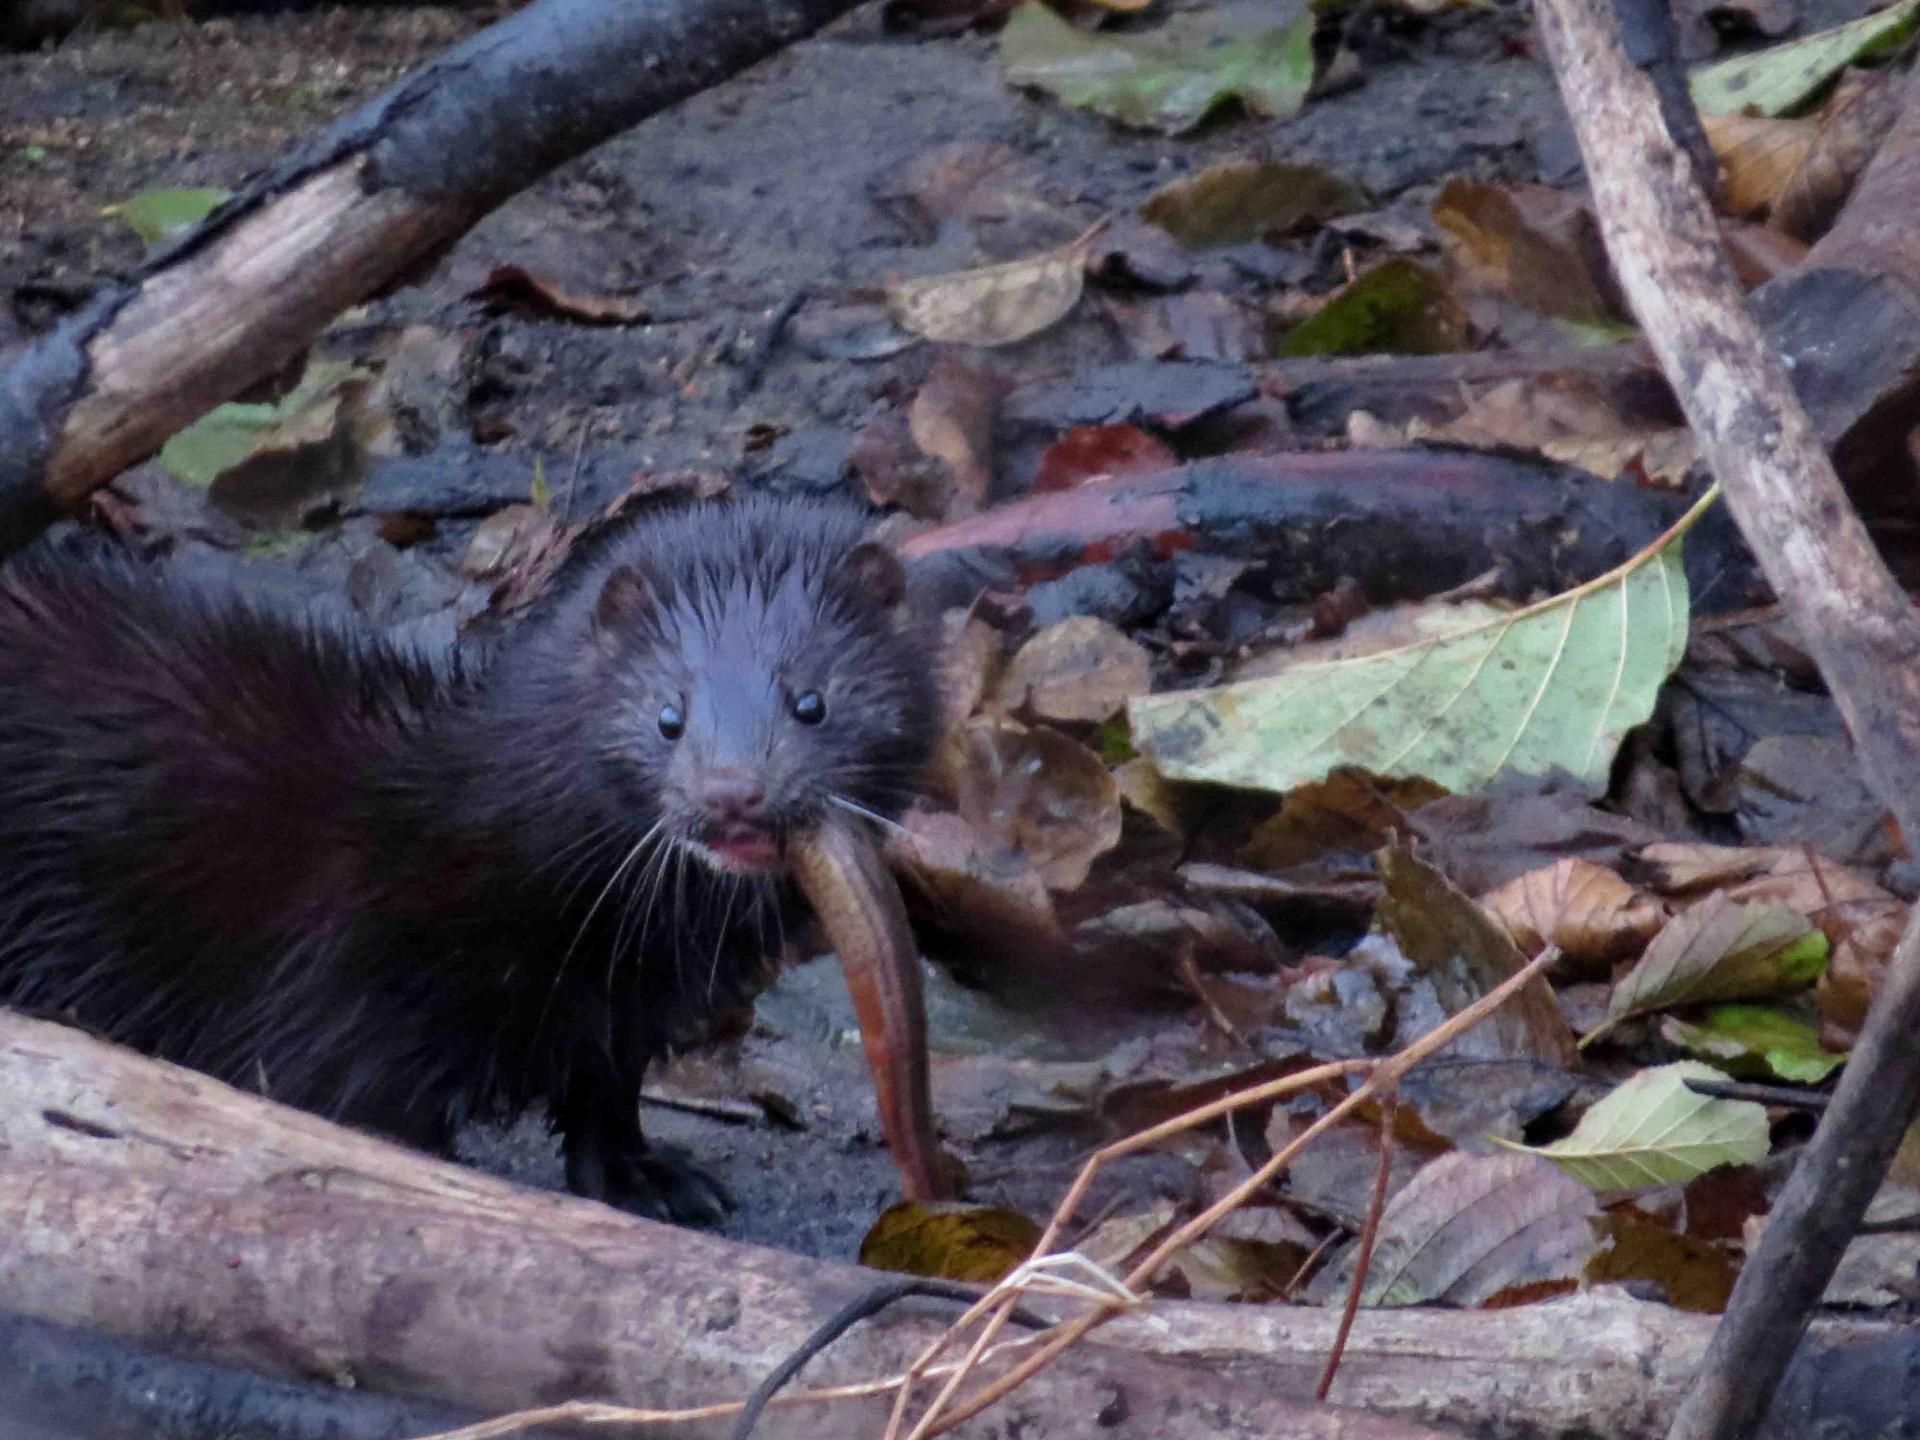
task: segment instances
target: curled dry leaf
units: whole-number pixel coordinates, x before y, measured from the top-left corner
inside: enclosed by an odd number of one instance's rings
[[[1011,344],[1043,331],[1068,314],[1081,297],[1084,280],[1085,242],[1078,240],[1060,249],[1006,263],[935,276],[893,282],[887,290],[889,308],[897,324],[909,332],[937,342],[989,347]]]
[[[1108,622],[1091,616],[1074,616],[1051,625],[1019,649],[1004,671],[996,698],[1008,710],[1028,709],[1035,715],[1055,721],[1098,723],[1110,719],[1133,697],[1147,693],[1151,680],[1151,661],[1147,651]]]
[[[1889,962],[1909,920],[1906,906],[1880,913],[1850,928],[1845,938],[1837,944],[1815,994],[1822,1017],[1820,1036],[1822,1044],[1831,1048],[1850,1048],[1880,987]]]
[[[1614,962],[1639,951],[1666,922],[1666,909],[1656,900],[1640,892],[1605,867],[1581,858],[1567,858],[1522,876],[1486,896],[1481,902],[1500,920],[1523,953],[1531,958],[1550,943],[1560,948],[1570,971],[1580,976],[1605,977]]]
[[[1024,856],[1051,890],[1074,890],[1085,880],[1093,861],[1119,843],[1122,820],[1118,787],[1106,766],[1090,749],[1049,727],[1027,727],[1007,721],[976,720],[961,733],[956,785],[959,812],[976,830]]]
[[[1369,855],[1407,827],[1407,813],[1447,793],[1424,779],[1387,780],[1354,769],[1341,769],[1322,780],[1297,786],[1284,797],[1279,812],[1254,830],[1240,854],[1247,863],[1275,872],[1311,862],[1332,851]]]
[[[1818,134],[1795,175],[1775,201],[1770,220],[1775,229],[1810,242],[1824,232],[1852,192],[1854,184],[1880,146],[1898,111],[1902,92],[1891,69],[1871,72],[1851,71],[1844,75],[1824,113]]]
[[[1830,948],[1826,937],[1802,916],[1785,906],[1736,904],[1717,894],[1668,921],[1636,965],[1615,984],[1605,1024],[1585,1036],[1584,1046],[1631,1016],[1706,1001],[1763,998],[1809,988],[1825,966]]]
[[[1431,1161],[1387,1204],[1360,1303],[1378,1308],[1436,1302],[1470,1307],[1517,1287],[1578,1278],[1599,1248],[1597,1204],[1590,1190],[1533,1154],[1475,1155],[1455,1152]],[[1309,1287],[1309,1297],[1320,1304],[1342,1304],[1352,1279],[1355,1256],[1352,1246]]]
[[[1687,1181],[1718,1166],[1755,1163],[1769,1152],[1769,1128],[1764,1107],[1753,1102],[1725,1100],[1698,1094],[1687,1087],[1686,1080],[1725,1081],[1725,1074],[1699,1061],[1683,1061],[1638,1072],[1589,1109],[1569,1136],[1544,1147],[1525,1146],[1491,1137],[1505,1148],[1546,1156],[1584,1184],[1598,1191],[1635,1189]]]

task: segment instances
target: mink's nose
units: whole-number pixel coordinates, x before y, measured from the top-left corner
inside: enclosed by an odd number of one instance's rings
[[[734,768],[715,768],[704,777],[699,792],[700,801],[707,813],[723,825],[759,825],[765,817],[765,793],[760,778],[746,771]]]

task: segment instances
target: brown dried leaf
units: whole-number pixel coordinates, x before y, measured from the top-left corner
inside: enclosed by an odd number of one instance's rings
[[[1582,320],[1617,317],[1617,307],[1610,302],[1605,255],[1593,215],[1579,198],[1544,185],[1506,185],[1455,178],[1447,183],[1434,205],[1434,219],[1443,232],[1443,248],[1470,287],[1507,298],[1536,313]]]
[[[1405,955],[1433,982],[1447,1013],[1457,1013],[1524,967],[1525,961],[1502,926],[1437,870],[1397,843],[1381,850],[1376,858],[1386,888],[1377,915],[1392,934]],[[1455,1053],[1527,1058],[1570,1069],[1576,1054],[1572,1033],[1543,977],[1534,979],[1501,1011],[1456,1043]]]
[[[1826,937],[1801,915],[1782,905],[1737,905],[1718,893],[1670,920],[1650,944],[1638,963],[1614,985],[1606,1023],[1584,1037],[1583,1046],[1630,1016],[1706,1001],[1760,998],[1806,989],[1824,968],[1830,947]]]
[[[1810,153],[1820,129],[1819,122],[1808,119],[1775,119],[1737,114],[1702,116],[1710,146],[1723,165],[1725,210],[1736,217],[1749,218],[1765,215],[1795,178]]]
[[[1084,280],[1084,243],[1077,241],[1061,249],[1010,262],[948,274],[894,282],[887,290],[890,312],[904,330],[938,342],[988,347],[1011,344],[1041,332],[1063,318],[1080,299]]]
[[[961,732],[958,770],[955,777],[959,812],[978,832],[1024,856],[1052,891],[1073,890],[1084,881],[1093,861],[1119,843],[1122,822],[1118,788],[1106,766],[1087,748],[1051,727],[1026,727],[1007,721],[975,720]]]
[[[1666,907],[1628,884],[1612,871],[1585,859],[1567,858],[1517,878],[1482,899],[1527,956],[1537,955],[1549,942],[1563,950],[1569,970],[1578,975],[1605,976],[1614,962],[1639,951],[1665,923]]]
[[[1634,1283],[1657,1286],[1665,1303],[1682,1310],[1716,1314],[1724,1310],[1738,1270],[1724,1249],[1697,1238],[1679,1233],[1629,1205],[1606,1215],[1602,1222],[1602,1233],[1612,1242],[1611,1247],[1594,1255],[1587,1265],[1585,1278],[1592,1284]]]
[[[1245,862],[1273,872],[1316,860],[1330,851],[1372,853],[1406,824],[1406,812],[1446,793],[1425,779],[1384,779],[1353,770],[1341,770],[1320,781],[1297,787],[1284,798],[1279,812],[1255,830],[1241,853]]]
[[[1818,132],[1798,171],[1782,189],[1772,208],[1770,224],[1778,230],[1810,243],[1825,231],[1853,190],[1854,184],[1878,149],[1897,112],[1901,93],[1891,69],[1865,70],[1855,68],[1844,73],[1823,114]]]
[[[1366,199],[1350,182],[1317,166],[1238,159],[1218,163],[1192,177],[1176,181],[1154,194],[1141,207],[1141,215],[1191,248],[1283,238],[1361,208]]]
[[[1361,1303],[1378,1307],[1440,1302],[1470,1307],[1519,1286],[1578,1277],[1598,1250],[1598,1207],[1591,1191],[1542,1157],[1527,1154],[1473,1155],[1455,1152],[1429,1163],[1386,1207]],[[1342,1304],[1353,1275],[1355,1247],[1351,1246],[1309,1286],[1308,1297],[1321,1304]]]
[[[976,711],[987,694],[999,669],[1003,640],[999,632],[967,609],[955,608],[942,615],[939,684],[942,734],[955,730]]]
[[[1067,943],[1045,883],[1023,855],[984,836],[959,815],[916,808],[904,818],[901,830],[890,835],[884,850],[889,863],[933,902],[945,930],[1005,949],[1007,953],[1029,961],[1063,954]]]
[[[1025,707],[1039,717],[1057,721],[1098,723],[1112,718],[1132,696],[1146,693],[1151,687],[1151,660],[1146,650],[1103,619],[1076,615],[1046,628],[1022,646],[1005,669],[995,698],[1009,712]]]

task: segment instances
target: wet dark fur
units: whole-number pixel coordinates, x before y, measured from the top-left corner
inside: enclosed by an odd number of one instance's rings
[[[820,819],[830,790],[888,817],[904,805],[931,741],[933,698],[924,643],[899,630],[862,575],[859,516],[835,507],[751,500],[643,521],[588,553],[477,670],[117,561],[20,562],[0,575],[0,1000],[70,1015],[118,1040],[312,1110],[443,1148],[463,1117],[546,1101],[564,1134],[572,1187],[639,1208],[701,1209],[642,1147],[635,1107],[644,1065],[758,983],[792,916],[786,884],[713,872],[688,847],[643,843],[652,827],[680,839],[699,831],[698,776],[716,756],[761,766],[773,828],[791,832]],[[809,688],[827,696],[825,722],[797,725],[789,702]],[[669,743],[657,718],[669,698],[685,707],[686,733]]]

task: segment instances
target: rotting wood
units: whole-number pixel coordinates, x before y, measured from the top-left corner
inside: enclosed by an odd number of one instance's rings
[[[1846,720],[1867,778],[1907,835],[1920,835],[1920,618],[1882,563],[1777,355],[1748,311],[1718,241],[1717,223],[1688,163],[1666,131],[1647,81],[1628,62],[1608,0],[1543,0],[1537,12],[1543,39],[1585,157],[1607,248],[1633,309],[1671,382],[1743,532],[1804,639]],[[1756,1433],[1805,1328],[1920,1102],[1920,1050],[1909,1039],[1920,1027],[1920,921],[1918,916],[1902,937],[1831,1104],[1777,1199],[1762,1240],[1746,1264],[1693,1387],[1673,1421],[1670,1440],[1732,1440]],[[1911,131],[1920,83],[1909,79],[1909,104],[1887,143]],[[1876,202],[1871,171],[1848,210]]]

